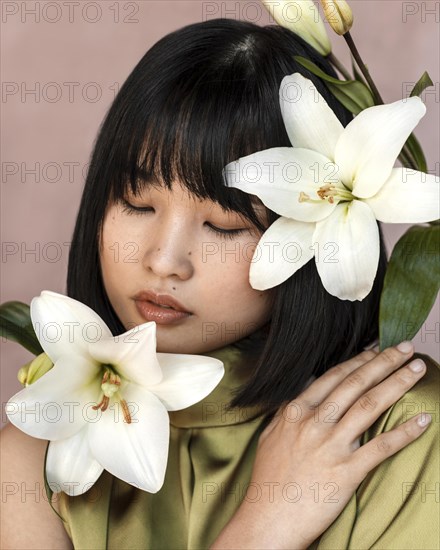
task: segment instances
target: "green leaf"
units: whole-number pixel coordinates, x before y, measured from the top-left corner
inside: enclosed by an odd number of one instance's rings
[[[426,159],[424,155],[423,151],[419,143],[414,134],[411,134],[407,140],[405,144],[404,148],[407,148],[411,156],[414,160],[417,166],[417,169],[422,172],[427,173],[427,166]]]
[[[428,87],[433,86],[433,83],[428,73],[425,71],[418,81],[415,85],[410,94],[410,97],[416,96],[420,96],[423,91]]]
[[[415,167],[418,170],[427,173],[427,163],[422,149],[414,134],[411,134],[406,142],[402,151],[409,158],[409,162],[406,162],[405,156],[401,157],[402,164],[409,168]],[[428,87],[434,85],[428,73],[425,71],[414,87],[410,94],[410,97],[419,96]],[[410,166],[412,162],[414,166]]]
[[[356,80],[340,80],[328,75],[312,62],[307,59],[300,56],[295,56],[295,60],[311,72],[322,79],[331,92],[342,105],[355,115],[359,114],[363,110],[374,105],[374,100],[370,90],[365,84]]]
[[[30,308],[27,304],[17,301],[12,301],[0,304],[0,333],[1,337],[14,341],[20,344],[33,354],[37,355],[41,354],[43,350],[37,338],[33,328],[30,316]]]
[[[403,235],[393,250],[386,273],[381,297],[379,318],[380,350],[393,346],[404,340],[411,340],[419,330],[431,310],[440,287],[440,226],[435,224],[430,226],[413,226]]]

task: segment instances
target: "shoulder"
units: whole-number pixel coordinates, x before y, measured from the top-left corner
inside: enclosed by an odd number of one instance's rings
[[[437,548],[440,537],[440,514],[439,497],[440,486],[438,475],[440,468],[439,437],[440,415],[440,369],[438,363],[426,355],[418,353],[413,355],[425,361],[427,368],[425,375],[400,399],[378,417],[376,421],[361,437],[361,446],[381,433],[392,430],[415,415],[426,412],[432,416],[432,421],[419,437],[393,455],[389,457],[368,473],[340,515],[320,538],[310,549],[356,548],[414,550]]]
[[[9,424],[0,432],[1,446],[2,493],[1,505],[2,511],[2,548],[42,548],[63,550],[73,548],[61,522],[48,503],[44,486],[43,467],[47,441],[30,437],[13,426]]]
[[[408,391],[378,418],[376,422],[364,433],[362,440],[362,444],[371,439],[382,432],[387,431],[400,424],[421,413],[427,413],[431,415],[431,424],[417,441],[428,438],[432,439],[439,432],[440,422],[440,367],[438,363],[429,356],[421,353],[415,353],[411,359],[420,358],[425,362],[427,368],[423,377]],[[429,432],[430,436],[426,436]]]
[[[435,548],[440,537],[439,506],[438,493],[440,489],[438,478],[440,467],[440,455],[438,448],[440,425],[440,368],[437,362],[427,355],[416,353],[411,359],[418,357],[425,361],[427,368],[425,375],[403,396],[392,406],[384,412],[362,437],[361,444],[365,443],[381,433],[390,431],[424,411],[432,416],[431,422],[418,438],[384,461],[369,473],[356,491],[355,505],[357,521],[351,532],[351,547],[386,548],[412,549]]]

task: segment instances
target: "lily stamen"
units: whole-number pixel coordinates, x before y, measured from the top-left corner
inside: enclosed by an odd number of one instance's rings
[[[128,405],[125,399],[120,399],[120,404],[123,412],[124,420],[126,423],[131,424],[132,421]]]
[[[110,398],[114,396],[117,397],[119,389],[121,382],[120,376],[116,374],[108,367],[106,367],[101,381],[101,387],[102,391],[101,398],[100,402],[96,405],[92,407],[95,410],[101,409],[102,412],[106,411],[109,405]],[[124,411],[124,418],[126,418],[126,415]],[[120,399],[121,403],[124,400]],[[128,412],[128,406],[127,409]],[[131,417],[130,420],[131,423]]]
[[[334,204],[335,200],[344,201],[351,201],[355,198],[349,190],[329,183],[320,186],[316,193],[320,199],[312,199],[308,194],[301,190],[297,201],[301,203],[305,202],[314,203],[319,203],[323,200],[327,200],[330,204]]]
[[[309,200],[310,200],[310,196],[305,193],[302,191],[301,190],[298,200],[298,202],[305,202]]]
[[[91,408],[95,410],[101,409],[103,412],[108,408],[109,402],[109,397],[103,395],[101,401],[96,405]]]
[[[335,191],[335,187],[330,184],[326,184],[326,185],[320,187],[318,191],[317,192],[318,196],[323,200],[328,199],[328,200],[332,205],[334,202],[334,198],[337,194],[337,191]]]
[[[330,204],[334,204],[335,200],[336,199],[340,201],[351,201],[355,199],[353,195],[348,189],[327,183],[321,186],[316,192],[320,199],[321,200],[327,200]],[[301,192],[300,195],[299,202],[320,202],[315,200],[310,199],[305,193]]]

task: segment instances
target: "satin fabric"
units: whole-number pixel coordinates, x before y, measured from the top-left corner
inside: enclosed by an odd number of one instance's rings
[[[234,390],[247,379],[255,363],[260,347],[256,340],[247,339],[210,354],[225,362],[225,377],[217,388],[201,402],[187,409],[170,413],[171,433],[169,457],[164,486],[157,494],[150,494],[129,485],[104,472],[96,484],[84,495],[76,497],[60,496],[60,510],[65,522],[65,527],[76,549],[208,549],[244,498],[249,485],[258,438],[267,420],[257,409],[228,410],[228,406]],[[430,412],[434,419],[421,437],[382,463],[368,474],[342,512],[329,528],[310,546],[310,550],[363,549],[439,549],[439,491],[439,423],[440,367],[426,355],[416,354],[424,359],[428,367],[427,373],[411,390],[381,416],[361,438],[361,446],[380,433],[390,430],[419,412]],[[258,499],[258,487],[251,487],[246,499]]]

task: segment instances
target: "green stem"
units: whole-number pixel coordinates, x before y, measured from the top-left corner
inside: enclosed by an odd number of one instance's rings
[[[377,105],[384,104],[384,102],[369,72],[361,57],[353,40],[349,31],[343,35],[358,66],[365,78],[372,92],[375,99],[375,102]]]
[[[340,73],[346,80],[352,80],[351,76],[342,64],[334,54],[332,51],[327,57],[330,62]]]

